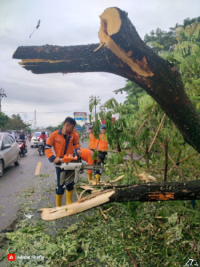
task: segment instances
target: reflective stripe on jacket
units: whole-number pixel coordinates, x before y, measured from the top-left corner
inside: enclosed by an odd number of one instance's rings
[[[74,132],[73,132],[70,134],[68,134],[66,140],[64,137],[61,131],[63,129],[61,129],[52,133],[49,137],[46,143],[45,149],[45,153],[50,162],[53,162],[56,157],[60,157],[61,158],[66,154],[74,154],[74,149],[80,148],[79,140],[78,135]],[[55,154],[52,152],[52,147],[53,147]]]
[[[101,134],[100,133],[99,138],[96,142],[96,147],[97,147],[99,151],[108,151],[108,143],[107,138],[105,134]],[[98,147],[99,144],[99,149]]]
[[[80,154],[81,159],[87,162],[89,166],[90,165],[94,165],[94,160],[92,160],[92,158],[93,152],[89,149],[85,148],[81,148],[81,156]],[[92,170],[87,170],[87,173],[92,173]]]
[[[97,139],[95,138],[93,133],[92,132],[89,136],[89,149],[95,149]]]

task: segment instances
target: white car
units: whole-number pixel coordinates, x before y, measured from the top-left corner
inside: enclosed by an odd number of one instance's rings
[[[3,170],[8,166],[13,163],[17,166],[19,165],[20,159],[19,151],[19,147],[14,138],[9,134],[5,132],[0,132],[0,178],[3,174]]]
[[[38,147],[38,141],[39,143],[38,139],[41,134],[41,132],[35,132],[33,135],[32,139],[31,137],[31,141],[30,145],[31,143],[31,148],[36,147]]]

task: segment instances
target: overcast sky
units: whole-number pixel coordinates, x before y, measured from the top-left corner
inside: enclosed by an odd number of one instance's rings
[[[124,102],[125,94],[116,96],[112,91],[125,86],[125,79],[115,75],[104,73],[77,73],[64,75],[60,73],[58,74],[43,74],[37,75],[23,69],[18,63],[20,60],[12,59],[12,56],[18,46],[48,45],[60,45],[64,46],[97,43],[99,42],[98,35],[100,20],[99,16],[106,8],[116,6],[127,12],[130,19],[136,28],[141,38],[144,38],[145,33],[149,33],[152,29],[160,28],[166,30],[178,23],[182,23],[184,19],[188,17],[192,18],[200,16],[200,0],[145,0],[141,1],[127,0],[56,0],[36,0],[32,1],[24,0],[0,0],[0,84],[0,88],[4,89],[8,97],[2,100],[2,111],[10,116],[14,113],[19,113],[24,118],[24,113],[27,113],[27,120],[33,120],[34,113],[35,109],[37,113],[37,126],[54,126],[63,121],[66,116],[73,116],[73,111],[82,111],[89,112],[88,108],[89,98],[93,94],[101,97],[103,103],[114,95],[118,101]],[[35,31],[31,38],[28,38],[35,28],[39,20],[42,20],[39,29]]]

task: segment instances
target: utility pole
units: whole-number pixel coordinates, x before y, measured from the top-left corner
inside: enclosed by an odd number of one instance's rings
[[[33,120],[29,120],[29,123],[31,123],[31,130],[33,130]]]
[[[34,127],[36,131],[36,110],[34,113]]]
[[[94,100],[95,112],[95,116],[96,118],[96,111],[97,101],[99,98],[99,96],[91,96],[91,100],[92,98]],[[95,119],[95,120],[96,120],[97,119]]]
[[[95,106],[95,118],[96,116],[96,95],[95,98],[95,102],[94,100]]]
[[[3,97],[7,97],[5,93],[3,92],[5,92],[3,88],[0,88],[0,112],[2,112],[1,105],[1,100]]]
[[[22,114],[24,115],[25,119],[25,125],[26,123],[26,119],[27,113]]]

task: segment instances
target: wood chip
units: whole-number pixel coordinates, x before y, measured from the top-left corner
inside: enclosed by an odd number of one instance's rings
[[[103,212],[106,213],[112,210],[114,208],[112,207],[108,209]]]
[[[107,217],[104,213],[101,207],[99,207],[99,209],[105,220],[107,220]]]
[[[120,176],[114,180],[110,180],[109,183],[114,183],[119,181],[125,176],[123,175]]]
[[[75,189],[76,196],[78,200],[80,199],[80,195],[79,197],[77,190]]]

